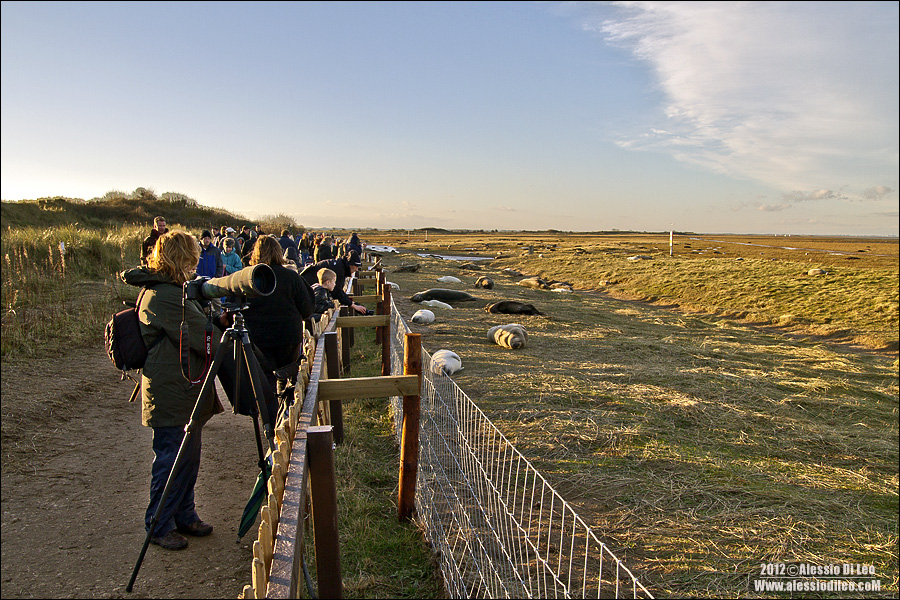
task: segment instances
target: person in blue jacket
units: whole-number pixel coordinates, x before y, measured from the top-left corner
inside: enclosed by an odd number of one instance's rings
[[[235,249],[235,240],[227,237],[224,241],[224,250],[222,253],[222,258],[225,269],[225,275],[229,275],[244,268],[241,257]]]
[[[224,263],[219,248],[212,244],[212,236],[209,230],[205,230],[201,232],[200,241],[200,256],[197,268],[197,275],[205,277],[220,277],[224,275],[225,271]]]

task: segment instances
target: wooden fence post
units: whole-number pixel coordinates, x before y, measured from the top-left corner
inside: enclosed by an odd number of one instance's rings
[[[323,334],[327,374],[328,379],[339,379],[341,376],[341,367],[340,362],[337,336],[337,332],[327,332]],[[342,444],[344,436],[342,404],[342,400],[333,400],[329,402],[329,408],[331,424],[334,428],[334,442],[339,445]]]
[[[351,355],[350,351],[351,345],[351,335],[353,328],[342,327],[339,332],[340,338],[341,351],[343,370],[343,374],[348,374],[351,366],[350,363]],[[351,307],[345,306],[341,306],[339,312],[339,316],[350,316]]]
[[[384,276],[382,272],[377,272],[375,275],[375,281],[376,283],[375,292],[377,296],[382,297],[383,283]],[[383,327],[375,327],[375,344],[382,344],[383,334]],[[383,302],[379,301],[376,304],[375,314],[384,314],[384,307]]]
[[[333,444],[330,426],[316,426],[308,428],[308,453],[312,507],[317,572],[318,598],[342,598],[342,586],[338,529],[336,488]]]
[[[386,376],[391,375],[392,366],[391,361],[392,328],[390,319],[388,325],[382,328],[383,330],[381,341],[382,347],[382,376]],[[391,288],[385,279],[385,275],[382,271],[378,276],[382,282],[383,314],[391,315]]]
[[[398,502],[398,517],[400,521],[408,520],[414,511],[419,442],[420,395],[403,396],[403,407]],[[409,375],[415,374],[419,376],[419,390],[421,390],[421,334],[407,333],[405,337],[404,360],[404,374]]]

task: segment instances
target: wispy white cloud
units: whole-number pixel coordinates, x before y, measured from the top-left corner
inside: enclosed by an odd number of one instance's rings
[[[803,2],[618,2],[606,4],[617,16],[585,24],[611,43],[625,48],[652,67],[665,101],[656,126],[645,131],[624,132],[618,144],[624,148],[668,152],[677,159],[725,175],[758,181],[789,193],[803,189],[788,201],[835,199],[881,199],[894,191],[883,185],[896,181],[898,166],[898,44],[896,3]],[[847,190],[843,194],[821,195],[832,189]]]

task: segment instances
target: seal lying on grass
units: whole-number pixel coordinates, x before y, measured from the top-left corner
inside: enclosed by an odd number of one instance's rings
[[[451,310],[454,308],[452,306],[446,303],[442,302],[438,300],[426,300],[421,302],[422,305],[430,306],[428,307],[433,308],[437,308]]]
[[[418,264],[412,264],[406,265],[404,264],[394,269],[394,273],[409,272],[418,272],[420,265]]]
[[[429,324],[434,322],[435,316],[433,312],[425,309],[418,310],[412,317],[411,322],[419,324]]]
[[[542,315],[544,314],[534,307],[533,305],[513,300],[504,300],[492,304],[484,308],[489,313],[500,314],[533,315]]]
[[[463,291],[439,288],[433,288],[418,293],[412,296],[410,300],[417,303],[427,300],[438,300],[447,303],[478,300],[479,299]]]
[[[523,348],[527,343],[527,333],[524,327],[516,323],[511,324],[499,325],[490,328],[487,333],[487,339],[502,347],[513,349]]]
[[[480,287],[486,289],[493,289],[494,285],[494,281],[490,278],[486,276],[480,276],[475,282],[475,287]]]
[[[451,375],[463,369],[460,357],[455,353],[449,350],[443,349],[436,352],[432,355],[431,369],[433,373],[438,374],[445,373],[443,374]]]

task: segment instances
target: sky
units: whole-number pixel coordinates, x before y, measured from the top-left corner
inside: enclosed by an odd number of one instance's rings
[[[719,233],[898,236],[900,218],[898,144],[900,21],[897,2],[78,2],[3,2],[2,7],[2,128],[1,199],[16,200],[55,196],[89,199],[140,188],[185,194],[200,203],[253,218],[286,214],[307,228],[419,228],[592,231],[626,230]]]

